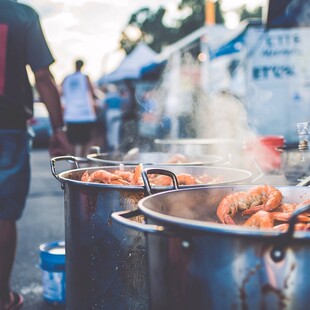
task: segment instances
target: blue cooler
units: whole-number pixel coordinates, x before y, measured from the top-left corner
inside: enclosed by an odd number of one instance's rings
[[[65,304],[65,241],[56,241],[52,242],[41,244],[39,248],[40,250],[40,266],[42,271],[43,298],[48,302],[53,303],[58,303]]]

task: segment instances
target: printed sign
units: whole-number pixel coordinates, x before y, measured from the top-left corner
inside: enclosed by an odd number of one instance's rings
[[[269,30],[254,28],[250,28],[247,32],[245,41],[246,47],[246,70],[247,98],[246,103],[249,116],[249,123],[259,135],[284,135],[287,143],[298,143],[298,138],[296,126],[297,122],[307,121],[310,120],[310,28],[275,29]]]

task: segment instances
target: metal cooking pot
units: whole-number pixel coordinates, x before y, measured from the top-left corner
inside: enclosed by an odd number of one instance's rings
[[[223,161],[223,157],[212,155],[196,155],[186,156],[186,162],[178,163],[179,162],[172,163],[171,161],[176,155],[175,153],[159,152],[141,152],[135,148],[125,154],[117,153],[103,153],[97,152],[86,156],[91,161],[97,163],[101,165],[117,165],[121,164],[130,165],[137,165],[141,163],[149,165],[164,165],[168,166],[179,165],[183,166],[188,165],[212,165],[217,164]]]
[[[64,190],[65,225],[66,263],[66,305],[68,309],[80,310],[91,309],[146,309],[148,302],[148,294],[146,286],[147,281],[146,277],[145,238],[143,233],[121,228],[111,223],[110,213],[121,210],[132,210],[140,199],[144,197],[146,193],[142,186],[133,186],[129,187],[83,182],[79,181],[86,170],[94,171],[100,168],[110,171],[120,168],[111,166],[107,167],[87,168],[71,170],[57,174],[55,166],[56,162],[64,160],[74,161],[74,157],[63,156],[51,159],[51,165],[52,173],[59,182]],[[131,170],[135,167],[126,167]],[[140,217],[133,220],[139,221]]]
[[[224,162],[228,162],[233,163],[233,166],[240,166],[244,164],[244,160],[243,157],[245,156],[242,144],[239,140],[223,138],[199,139],[186,138],[184,139],[155,139],[154,141],[158,149],[165,152],[176,153],[189,154],[194,155],[205,154],[209,154],[220,155],[223,159]]]
[[[119,168],[118,166],[96,167],[70,170],[57,174],[55,164],[60,161],[75,161],[74,157],[68,156],[51,158],[51,169],[54,176],[61,184],[64,191],[65,224],[66,264],[66,301],[68,309],[143,309],[147,309],[148,297],[146,263],[146,247],[144,234],[112,223],[111,215],[113,212],[137,209],[137,202],[148,194],[144,186],[123,186],[84,182],[79,180],[86,170],[90,172],[100,169],[104,169],[111,172]],[[203,174],[204,173],[222,175],[231,178],[225,180],[228,182],[239,182],[248,180],[251,174],[246,171],[236,169],[208,167],[188,167],[174,166],[168,168],[177,173],[177,169],[187,172]],[[154,193],[168,190],[174,187],[153,188]],[[125,166],[124,170],[133,170],[135,166]],[[141,221],[141,215],[131,220],[137,222]]]
[[[297,214],[310,209],[309,205],[295,212],[291,218],[288,231],[284,233],[272,230],[263,231],[237,226],[219,224],[216,215],[216,209],[221,199],[231,193],[248,189],[248,185],[216,187],[184,189],[154,194],[139,201],[138,205],[139,209],[131,212],[116,212],[112,214],[112,219],[124,226],[146,233],[149,283],[149,293],[151,309],[293,309],[308,309],[310,301],[310,281],[307,275],[310,256],[310,232],[293,232]],[[301,202],[310,199],[310,188],[297,186],[278,187],[284,196],[283,200],[288,203]],[[147,224],[129,221],[132,215],[143,214]]]

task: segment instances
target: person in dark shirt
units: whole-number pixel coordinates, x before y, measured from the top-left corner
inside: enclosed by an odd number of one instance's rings
[[[27,75],[26,66],[29,65],[33,72],[38,92],[49,113],[53,132],[50,143],[49,150],[51,156],[66,155],[69,149],[69,144],[63,129],[64,125],[58,91],[49,67],[54,61],[44,37],[37,13],[30,7],[12,0],[0,0],[0,310],[18,309],[23,304],[23,297],[10,289],[10,278],[15,256],[17,237],[16,221],[21,218],[30,186],[30,164],[29,137],[27,129],[27,120],[33,116],[33,98],[32,89]]]

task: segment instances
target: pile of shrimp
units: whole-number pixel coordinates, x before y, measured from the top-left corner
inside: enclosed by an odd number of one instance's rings
[[[242,220],[240,225],[248,227],[263,229],[272,229],[284,231],[289,227],[287,223],[292,213],[298,206],[310,203],[310,200],[306,200],[300,204],[296,203],[289,204],[282,201],[282,193],[274,187],[267,185],[258,185],[246,191],[238,192],[231,194],[223,198],[219,204],[217,210],[217,215],[222,224],[226,224],[237,225],[233,219],[240,211]],[[303,213],[297,217],[298,222],[295,226],[295,230],[310,230],[310,213]]]
[[[85,171],[81,178],[81,181],[86,182],[91,182],[107,184],[120,185],[142,185],[143,181],[141,177],[141,172],[143,168],[143,164],[138,164],[132,172],[123,170],[124,169],[115,170],[112,172],[102,169],[97,170],[89,174],[88,170]]]
[[[112,172],[102,169],[97,170],[91,173],[91,174],[86,170],[82,176],[80,181],[87,182],[92,182],[108,184],[119,185],[144,185],[141,175],[141,173],[144,165],[140,164],[135,167],[133,171],[126,171],[121,167],[119,169]],[[195,177],[190,174],[185,173],[181,173],[176,175],[179,185],[192,185],[207,184],[207,185],[219,183],[223,181],[223,176],[214,177],[206,175],[203,175],[199,177]],[[150,184],[152,186],[172,186],[172,179],[165,175],[151,174],[148,175]]]

